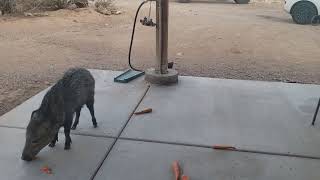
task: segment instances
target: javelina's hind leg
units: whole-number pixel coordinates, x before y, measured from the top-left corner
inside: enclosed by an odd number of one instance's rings
[[[86,104],[89,110],[92,117],[92,122],[95,129],[97,126],[97,122],[95,117],[94,108],[94,101],[90,101]]]
[[[53,139],[49,145],[49,147],[54,147],[56,143],[58,140],[58,133],[57,133],[54,139]]]
[[[72,123],[73,115],[72,113],[67,113],[65,122],[64,126],[65,140],[65,145],[64,149],[67,150],[69,150],[71,146],[72,140],[71,142],[70,132]]]
[[[76,110],[76,117],[72,127],[70,128],[73,130],[75,130],[76,129],[79,122],[80,115],[81,109],[82,107],[78,108]]]

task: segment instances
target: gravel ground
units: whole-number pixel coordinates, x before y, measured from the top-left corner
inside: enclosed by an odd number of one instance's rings
[[[290,16],[283,11],[280,5],[253,4],[245,5],[239,5],[226,1],[198,1],[191,3],[170,3],[169,59],[175,62],[175,68],[183,75],[202,76],[224,78],[275,81],[309,83],[320,84],[320,52],[320,26],[303,26],[294,24]],[[55,82],[67,68],[76,66],[101,69],[122,70],[127,69],[127,57],[129,41],[135,11],[140,1],[136,0],[119,0],[115,3],[125,13],[115,16],[106,16],[96,13],[93,9],[63,10],[49,12],[49,17],[0,17],[0,116],[36,93]],[[152,66],[155,55],[154,43],[155,37],[155,29],[147,27],[138,25],[133,51],[134,63],[138,68],[146,68]],[[147,15],[147,7],[141,12],[141,16]]]

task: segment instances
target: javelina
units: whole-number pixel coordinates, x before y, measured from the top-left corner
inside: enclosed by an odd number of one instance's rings
[[[65,145],[64,149],[70,149],[71,142],[70,133],[74,113],[76,113],[76,117],[72,129],[75,129],[78,123],[82,106],[85,104],[91,113],[93,126],[96,128],[97,124],[94,112],[94,98],[95,80],[88,70],[80,68],[75,68],[67,71],[64,75],[45,95],[39,108],[32,112],[31,119],[27,127],[26,136],[26,140],[22,155],[22,160],[30,161],[39,153],[42,148],[49,144],[50,147],[54,147],[56,142],[58,139],[58,131],[63,125],[65,136]]]

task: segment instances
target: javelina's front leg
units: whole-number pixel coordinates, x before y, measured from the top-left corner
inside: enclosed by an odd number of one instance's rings
[[[68,113],[67,112],[65,121],[64,125],[65,141],[65,145],[64,149],[67,150],[69,150],[71,146],[72,141],[70,135],[70,131],[72,123],[73,115],[73,113]]]
[[[57,133],[54,139],[53,139],[49,145],[49,147],[54,147],[56,143],[58,140],[58,133]]]

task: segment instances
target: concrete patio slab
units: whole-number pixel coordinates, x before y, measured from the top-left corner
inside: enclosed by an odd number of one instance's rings
[[[285,157],[262,155],[235,152],[215,151],[208,149],[162,144],[139,142],[121,140],[118,141],[107,160],[98,173],[95,179],[100,180],[112,179],[113,180],[122,180],[126,179],[135,180],[170,180],[174,179],[172,174],[171,165],[174,160],[178,160],[181,164],[184,173],[189,176],[191,180],[269,180],[300,180],[304,179],[313,180],[318,180],[320,176],[319,167],[320,169],[320,160],[301,159]]]
[[[92,73],[96,80],[95,109],[96,116],[99,128],[94,129],[92,125],[90,113],[86,107],[83,108],[81,114],[80,121],[76,132],[94,135],[106,135],[115,136],[129,117],[130,113],[133,111],[147,87],[142,78],[137,79],[128,84],[113,83],[113,78],[120,74],[122,72],[95,70],[91,70]],[[25,128],[30,120],[31,112],[39,107],[40,104],[44,95],[48,89],[46,89],[25,102],[11,111],[0,117],[0,125],[5,126]]]
[[[25,130],[21,129],[7,128],[0,128],[0,142],[1,146],[0,151],[0,179],[7,180],[59,180],[69,179],[84,180],[88,180],[103,157],[105,153],[112,143],[114,139],[102,138],[97,138],[73,135],[71,136],[73,141],[72,148],[68,151],[63,150],[64,140],[64,134],[59,135],[59,141],[55,148],[45,147],[39,154],[37,159],[31,162],[25,162],[20,159],[25,139]],[[42,172],[40,170],[43,166],[47,166],[52,168],[53,175],[49,175]]]
[[[152,113],[132,117],[122,136],[132,140],[119,140],[114,147],[95,178],[99,180],[107,179],[118,180],[126,179],[141,180],[147,179],[160,180],[172,179],[171,164],[174,160],[179,160],[185,172],[192,179],[206,180],[213,179],[228,179],[236,180],[253,179],[258,180],[281,179],[299,180],[303,179],[318,180],[320,176],[320,160],[315,160],[282,156],[237,152],[215,151],[211,149],[173,145],[133,141],[134,138],[172,142],[177,142],[208,145],[219,144],[231,145],[244,149],[285,153],[290,153],[320,157],[320,118],[315,127],[310,126],[317,101],[320,96],[320,86],[266,82],[216,79],[188,77],[180,77],[179,84],[170,86],[152,86],[140,105],[138,110],[146,108],[154,108]],[[70,151],[63,151],[64,135],[60,133],[60,138],[56,147],[52,149],[47,147],[39,154],[37,160],[29,163],[20,160],[21,153],[25,139],[25,128],[29,120],[31,112],[38,107],[47,89],[43,91],[0,118],[0,171],[1,179],[19,180],[24,179],[75,179],[88,180],[111,145],[115,140],[96,136],[117,135],[131,113],[135,108],[147,88],[147,84],[140,78],[128,84],[113,83],[113,77],[122,72],[91,70],[96,80],[96,116],[100,127],[93,130],[89,112],[85,107],[82,112],[79,126],[75,133],[88,135],[72,135],[73,144]],[[40,168],[46,165],[53,169],[53,176],[41,173]]]
[[[181,77],[178,85],[168,87],[158,86],[152,86],[143,101],[140,105],[139,109],[148,108],[153,108],[153,112],[149,114],[134,116],[123,133],[123,137],[137,138],[176,142],[181,142],[210,145],[217,144],[225,144],[247,149],[265,151],[300,154],[320,157],[320,125],[313,127],[310,126],[317,101],[320,96],[320,86],[312,85],[290,84],[271,82],[248,81],[215,79],[205,78]]]

